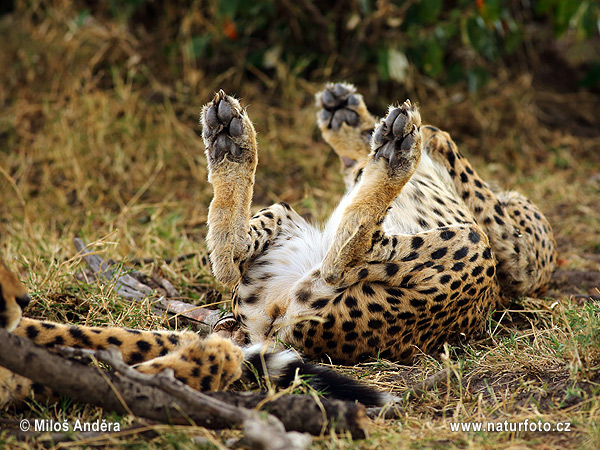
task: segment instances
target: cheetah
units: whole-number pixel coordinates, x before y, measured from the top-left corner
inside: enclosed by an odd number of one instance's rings
[[[410,364],[418,353],[435,353],[443,344],[479,333],[491,313],[509,299],[542,290],[550,278],[556,261],[556,246],[549,223],[537,207],[518,192],[492,190],[457,149],[449,134],[431,125],[422,125],[418,107],[408,99],[399,106],[390,106],[386,116],[378,122],[367,110],[363,98],[351,84],[329,84],[317,95],[318,125],[325,140],[339,156],[347,191],[324,226],[310,224],[286,203],[275,204],[250,217],[252,196],[258,158],[255,128],[238,100],[220,91],[201,113],[209,179],[215,193],[209,208],[207,242],[214,277],[232,289],[232,311],[252,342],[277,340],[293,346],[309,357],[350,364],[377,357]]]
[[[292,350],[271,352],[260,344],[243,348],[236,345],[229,339],[213,334],[203,338],[191,331],[152,331],[113,327],[94,327],[64,324],[22,317],[22,312],[29,303],[30,298],[25,287],[0,258],[0,327],[19,336],[30,339],[38,345],[51,349],[61,346],[94,349],[105,349],[111,346],[118,348],[125,362],[141,372],[148,374],[156,374],[168,368],[173,370],[175,378],[195,389],[202,391],[222,390],[241,377],[251,378],[253,373],[267,377],[277,385],[290,385],[297,375],[308,375],[307,383],[319,391],[341,400],[358,401],[366,405],[383,405],[393,398],[325,367],[305,363]],[[54,397],[53,393],[40,384],[0,367],[0,408],[21,402],[32,393],[37,400],[47,400]]]

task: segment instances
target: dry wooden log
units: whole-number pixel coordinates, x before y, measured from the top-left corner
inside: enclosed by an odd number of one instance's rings
[[[317,435],[330,429],[337,431],[348,431],[356,438],[364,438],[369,421],[362,405],[334,400],[322,399],[316,400],[309,396],[282,396],[270,402],[264,393],[247,393],[217,392],[209,394],[200,393],[181,383],[168,374],[148,375],[136,371],[122,362],[119,351],[70,349],[73,354],[89,355],[113,367],[113,372],[106,372],[96,367],[56,354],[37,346],[27,339],[10,334],[5,329],[0,329],[0,342],[11,352],[0,352],[0,366],[48,387],[57,393],[67,396],[76,401],[90,403],[121,414],[131,413],[137,416],[168,423],[187,423],[191,419],[198,425],[215,429],[243,426],[246,421],[262,420],[256,411],[249,410],[263,401],[269,414],[267,423],[259,422],[265,433],[273,434],[272,442],[282,442],[281,427],[289,431],[306,432]],[[297,448],[296,438],[290,438],[286,448]],[[263,444],[255,443],[261,449]]]

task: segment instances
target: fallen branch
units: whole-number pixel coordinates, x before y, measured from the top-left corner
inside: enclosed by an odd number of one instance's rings
[[[57,393],[67,396],[76,401],[88,403],[122,414],[130,413],[136,416],[167,423],[187,423],[191,421],[200,426],[213,429],[248,426],[250,434],[260,426],[270,442],[286,442],[285,447],[265,447],[256,441],[257,448],[298,448],[297,436],[285,437],[285,430],[311,433],[317,435],[327,430],[348,431],[356,438],[363,438],[369,421],[362,405],[334,400],[322,399],[316,400],[309,396],[282,396],[272,401],[263,393],[246,393],[218,392],[207,394],[196,391],[164,372],[158,375],[143,374],[122,363],[120,352],[107,350],[65,350],[74,355],[86,355],[110,365],[114,370],[110,372],[50,352],[26,339],[11,334],[0,328],[0,342],[12,351],[0,351],[0,365],[16,373],[48,387]],[[270,413],[265,422],[257,412],[247,409],[256,407],[261,402],[265,402],[264,409]]]
[[[206,335],[212,332],[215,326],[221,319],[223,315],[222,311],[203,307],[172,299],[182,297],[168,280],[157,276],[150,280],[148,276],[138,271],[130,270],[125,273],[116,272],[111,265],[98,255],[93,253],[82,239],[76,237],[73,241],[75,248],[89,267],[93,278],[114,283],[116,292],[122,297],[137,301],[141,301],[153,295],[154,291],[149,285],[151,280],[165,291],[165,296],[160,297],[153,305],[155,306],[154,312],[158,315],[162,315],[165,311],[171,316],[170,320],[180,320],[191,327],[201,335]],[[121,266],[119,271],[123,271]]]

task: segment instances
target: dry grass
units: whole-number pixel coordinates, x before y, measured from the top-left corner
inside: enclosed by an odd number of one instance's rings
[[[293,204],[301,214],[322,221],[332,209],[343,189],[336,156],[317,135],[311,96],[321,85],[299,79],[279,68],[277,77],[245,83],[235,71],[208,75],[183,56],[180,78],[171,82],[159,73],[160,63],[123,25],[93,21],[78,23],[71,9],[53,10],[42,19],[28,15],[0,18],[0,31],[5,38],[0,58],[0,103],[3,109],[0,118],[0,243],[4,257],[18,271],[33,295],[26,315],[85,324],[111,324],[145,328],[168,326],[165,321],[151,314],[148,305],[131,304],[115,295],[110,286],[77,281],[74,276],[83,267],[72,246],[72,237],[81,236],[108,256],[124,260],[153,256],[158,262],[141,266],[143,271],[159,270],[188,298],[201,300],[205,292],[217,286],[201,256],[205,255],[205,221],[210,194],[197,122],[198,108],[221,86],[242,96],[259,131],[260,159],[256,190],[256,209],[282,199]],[[317,449],[432,448],[588,448],[600,448],[600,335],[600,303],[564,294],[563,285],[555,285],[548,299],[524,298],[490,322],[487,336],[447,351],[441,358],[423,356],[410,368],[381,360],[345,369],[382,388],[399,392],[446,367],[450,371],[447,385],[405,401],[400,420],[376,420],[370,438],[354,442],[345,436],[324,436],[314,442]],[[450,131],[485,177],[524,192],[544,209],[555,228],[563,269],[600,271],[600,138],[598,134],[597,97],[537,86],[529,75],[513,76],[503,72],[474,97],[416,82],[411,97],[419,101],[426,120]],[[200,428],[156,426],[152,435],[126,435],[111,442],[108,447],[173,448],[224,447],[238,432],[213,433]],[[451,432],[451,421],[525,421],[572,422],[571,433]],[[115,417],[87,405],[74,405],[66,400],[57,406],[33,405],[30,409],[2,413],[5,418],[95,419]],[[15,448],[39,448],[42,442],[20,443],[0,432],[0,444]],[[383,113],[386,103],[408,95],[399,86],[396,98],[377,98],[369,103],[375,112]],[[198,258],[166,265],[160,259],[197,251]],[[598,284],[579,288],[589,295]],[[133,420],[123,416],[124,426]]]

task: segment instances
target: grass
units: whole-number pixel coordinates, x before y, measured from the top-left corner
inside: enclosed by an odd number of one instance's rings
[[[279,200],[291,203],[301,214],[314,220],[326,219],[343,190],[336,156],[318,136],[311,97],[322,85],[321,80],[308,81],[280,71],[274,78],[247,80],[233,70],[210,75],[183,57],[182,68],[175,80],[158,55],[143,46],[122,24],[109,21],[77,22],[75,13],[69,9],[51,10],[42,20],[31,14],[0,17],[0,31],[6,38],[0,57],[0,102],[3,106],[0,118],[0,245],[5,258],[29,288],[34,302],[25,310],[28,316],[89,325],[115,325],[142,328],[168,327],[166,320],[151,314],[149,304],[134,304],[116,296],[111,286],[77,280],[84,264],[75,256],[72,238],[80,235],[105,257],[125,261],[152,256],[156,262],[140,266],[143,272],[160,271],[188,299],[203,301],[215,288],[227,300],[228,294],[215,282],[206,263],[205,224],[210,194],[197,118],[200,107],[220,86],[243,97],[259,133],[260,156],[254,207],[258,209]],[[435,448],[444,449],[467,448],[600,448],[600,303],[585,297],[566,294],[563,285],[552,285],[547,298],[517,298],[510,310],[496,314],[483,337],[446,350],[442,357],[422,356],[410,367],[380,360],[341,369],[381,388],[399,393],[442,369],[448,369],[448,384],[405,401],[398,420],[375,419],[369,439],[354,442],[346,436],[326,435],[314,440],[315,449]],[[569,92],[535,83],[531,75],[502,71],[479,92],[466,97],[459,87],[449,90],[416,80],[410,96],[420,102],[425,120],[450,131],[484,177],[525,193],[544,210],[556,231],[561,269],[600,272],[600,157],[596,94]],[[212,432],[201,428],[156,426],[148,433],[115,437],[109,447],[165,448],[225,448],[241,436],[237,431]],[[131,424],[133,417],[116,417],[93,407],[64,400],[56,405],[31,405],[23,410],[2,412],[4,419],[41,418],[64,420],[108,418]],[[572,422],[571,432],[452,432],[451,422],[518,422],[525,421]],[[381,115],[388,103],[408,95],[401,86],[395,98],[385,98],[369,87],[364,88],[370,108]],[[42,441],[18,442],[0,431],[0,446],[29,449],[42,447]],[[196,251],[194,259],[167,264],[162,259]],[[596,286],[578,287],[580,293],[593,294]],[[94,440],[71,446],[100,445]]]

